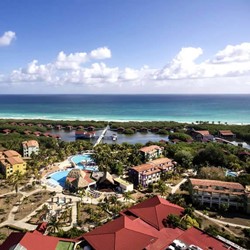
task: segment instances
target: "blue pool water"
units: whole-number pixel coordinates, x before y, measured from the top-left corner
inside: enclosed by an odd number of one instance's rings
[[[69,170],[61,171],[56,172],[50,175],[49,176],[50,178],[49,182],[54,185],[58,185],[58,184],[63,187],[65,186],[66,177],[68,174],[70,170],[69,168]]]
[[[91,156],[86,154],[87,155],[76,155],[72,157],[71,158],[70,160],[76,165],[81,168],[83,167],[83,166],[82,162],[86,161],[87,162],[92,161],[92,160]]]
[[[84,166],[83,162],[92,162],[92,160],[91,155],[85,154],[87,155],[76,155],[71,157],[70,160],[71,161],[78,167],[76,168],[92,171],[97,171],[98,169],[98,167],[94,166]],[[55,185],[59,185],[63,187],[65,186],[66,177],[71,169],[66,169],[68,170],[60,171],[56,172],[49,175],[50,179],[47,181],[51,184],[57,186]]]
[[[235,172],[231,171],[226,171],[226,176],[232,177],[236,177],[239,175]]]

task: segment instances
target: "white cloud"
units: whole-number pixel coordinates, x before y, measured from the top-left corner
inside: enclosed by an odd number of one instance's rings
[[[62,50],[58,55],[55,64],[58,69],[78,69],[82,63],[84,63],[88,61],[88,58],[87,53],[83,52],[76,53],[72,53],[68,55],[66,55]]]
[[[8,76],[0,76],[0,82],[34,82],[41,82],[48,83],[52,85],[63,85],[72,84],[93,86],[101,88],[104,90],[114,90],[114,86],[118,86],[122,89],[130,90],[147,88],[144,92],[155,91],[162,93],[162,89],[179,92],[184,91],[202,92],[202,88],[207,91],[218,90],[230,92],[236,91],[236,86],[243,91],[244,88],[249,93],[250,69],[250,58],[249,53],[250,43],[243,43],[243,44],[232,46],[227,46],[216,54],[211,58],[198,63],[197,60],[203,53],[203,49],[190,47],[182,48],[178,54],[164,67],[160,69],[155,69],[145,66],[139,69],[128,67],[121,69],[118,67],[110,67],[103,62],[94,62],[90,64],[91,60],[99,60],[106,59],[111,57],[111,52],[108,48],[104,47],[93,50],[89,53],[83,52],[79,52],[67,54],[62,51],[58,54],[55,61],[45,64],[41,64],[35,59],[25,67],[20,69],[15,70]],[[225,86],[221,85],[225,82]]]
[[[216,54],[214,59],[211,60],[212,63],[224,63],[239,62],[243,62],[250,61],[250,43],[243,43],[241,44],[233,46],[231,45],[226,46],[226,48],[220,51]]]
[[[128,68],[126,68],[122,71],[120,75],[120,79],[123,80],[128,81],[135,80],[139,79],[140,73],[140,71],[130,68],[126,67]]]
[[[194,79],[207,78],[226,77],[230,77],[241,76],[246,74],[250,74],[250,43],[242,43],[244,44],[233,46],[228,46],[224,49],[218,52],[213,59],[209,60],[199,63],[195,63],[195,61],[203,52],[201,48],[183,48],[171,62],[165,67],[154,74],[154,79],[159,80],[169,80],[174,79],[178,80],[183,79]]]
[[[11,31],[8,31],[4,33],[0,38],[0,46],[6,46],[10,45],[12,41],[16,38],[15,32]]]
[[[155,75],[155,79],[181,79],[189,77],[197,77],[197,74],[199,70],[199,66],[194,63],[196,62],[194,62],[203,52],[201,48],[195,48],[190,47],[186,48],[182,48],[181,50],[171,62],[171,63],[162,69]]]
[[[65,70],[73,70],[80,69],[82,64],[92,60],[100,60],[104,59],[111,58],[111,51],[106,47],[102,47],[91,51],[89,54],[85,52],[78,52],[67,55],[62,51],[58,54],[57,59],[55,63],[55,65],[58,69]]]
[[[94,50],[91,51],[89,56],[90,58],[98,60],[111,58],[111,51],[106,47],[102,47],[98,48]]]

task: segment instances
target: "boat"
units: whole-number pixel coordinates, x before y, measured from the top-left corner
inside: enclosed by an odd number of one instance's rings
[[[117,139],[117,135],[115,134],[114,133],[111,137],[113,141],[116,141]]]

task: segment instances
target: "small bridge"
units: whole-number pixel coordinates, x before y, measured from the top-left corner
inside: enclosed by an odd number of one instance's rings
[[[218,142],[224,143],[225,144],[229,144],[234,146],[238,146],[236,144],[227,140],[217,137],[213,138]]]
[[[93,147],[93,148],[99,144],[102,140],[104,137],[106,133],[109,128],[109,125],[107,125],[104,130],[103,130],[101,134],[98,138],[96,142]]]

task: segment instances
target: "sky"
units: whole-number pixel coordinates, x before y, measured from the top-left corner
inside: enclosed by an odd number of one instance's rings
[[[10,0],[0,0],[0,94],[137,94],[191,94],[250,93],[250,0],[153,0]]]

